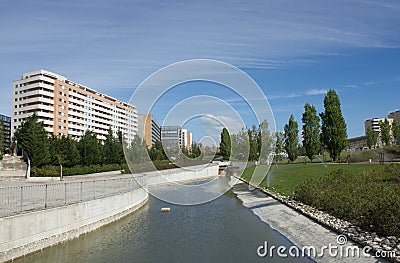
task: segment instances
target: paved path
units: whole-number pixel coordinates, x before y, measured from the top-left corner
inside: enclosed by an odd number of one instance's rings
[[[123,174],[119,171],[109,171],[111,172],[96,173],[92,174],[80,175],[69,176],[65,176],[61,182],[76,182],[85,181],[102,180],[116,178],[130,177],[130,174]],[[0,176],[0,188],[2,187],[23,186],[27,185],[44,184],[55,184],[60,183],[60,180],[40,181],[35,181],[34,177],[31,177],[31,180],[27,180],[24,178],[11,178],[12,174],[8,171],[4,171],[8,173],[11,176]]]
[[[119,172],[110,172],[91,175],[66,177],[64,181],[57,181],[33,182],[25,179],[21,180],[10,180],[0,181],[0,217],[8,216],[24,212],[28,212],[52,207],[56,207],[80,202],[87,201],[137,189],[139,186],[135,179],[130,175],[123,175]]]
[[[346,255],[345,247],[349,248],[357,245],[349,240],[344,246],[338,246],[338,234],[320,225],[308,218],[295,211],[269,196],[259,190],[249,191],[248,185],[242,182],[238,182],[233,188],[233,191],[243,203],[243,205],[249,209],[263,221],[289,239],[294,244],[301,249],[306,246],[312,246],[316,248],[317,254],[321,251],[322,247],[331,244],[338,247],[337,251],[343,251],[343,255]],[[338,257],[330,256],[328,250],[325,250],[324,256],[320,257],[310,257],[319,262],[388,262],[386,260],[364,257],[362,255],[362,248],[359,250],[361,257]],[[274,256],[277,256],[276,249]],[[351,252],[346,254],[354,255]],[[269,244],[271,247],[273,244]]]

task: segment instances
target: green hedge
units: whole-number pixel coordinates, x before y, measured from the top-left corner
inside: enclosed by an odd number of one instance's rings
[[[392,235],[396,236],[400,236],[400,165],[398,164],[391,164],[385,167],[384,172],[374,172],[359,174],[349,174],[340,169],[323,178],[312,178],[299,185],[296,191],[295,198],[302,202],[310,205],[327,212],[337,217],[347,220],[364,229],[388,236]]]
[[[119,164],[110,164],[106,165],[98,165],[82,166],[80,165],[72,167],[63,167],[63,176],[68,176],[89,174],[103,172],[113,171],[120,170],[124,173],[131,173],[131,172],[126,164],[121,165]],[[155,161],[152,165],[152,163],[147,163],[135,164],[133,173],[138,173],[150,171],[153,171],[155,166],[157,170],[161,170],[177,168],[177,167],[174,163],[170,163],[169,160],[163,160],[159,161]],[[60,166],[44,166],[40,168],[32,167],[31,170],[31,177],[60,177]],[[203,161],[194,161],[189,164],[192,165],[203,164],[207,162]]]
[[[82,166],[80,165],[72,167],[63,167],[63,176],[81,175],[94,173],[105,172],[120,170],[125,170],[126,165],[114,164],[110,164],[106,165],[98,165]],[[31,168],[31,177],[56,177],[60,176],[60,166],[46,166],[38,168],[35,167]]]

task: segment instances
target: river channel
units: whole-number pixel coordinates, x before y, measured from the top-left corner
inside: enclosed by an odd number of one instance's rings
[[[257,248],[266,241],[272,245],[278,246],[283,245],[287,247],[292,245],[290,241],[264,223],[248,209],[242,206],[240,202],[230,190],[217,199],[204,204],[191,206],[173,205],[151,196],[148,201],[143,207],[122,219],[74,239],[26,256],[14,261],[19,262],[310,262],[309,258],[280,258],[276,256],[272,258],[266,257],[262,258],[257,255]],[[171,211],[167,213],[160,213],[161,207],[170,207]],[[168,191],[168,186],[163,186],[163,191]]]

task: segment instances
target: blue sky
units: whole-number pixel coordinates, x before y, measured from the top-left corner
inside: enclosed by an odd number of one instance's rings
[[[322,102],[325,91],[330,88],[336,89],[340,97],[350,137],[363,134],[363,121],[368,118],[386,116],[389,112],[400,108],[400,15],[400,1],[353,0],[321,1],[314,0],[296,1],[292,0],[272,1],[133,1],[126,0],[108,1],[97,0],[93,1],[15,1],[1,0],[0,5],[0,92],[0,113],[11,115],[11,82],[19,78],[21,73],[41,68],[56,72],[78,82],[123,100],[128,100],[137,86],[149,75],[162,67],[182,60],[202,58],[221,60],[238,67],[254,78],[266,95],[274,113],[277,129],[281,130],[292,112],[299,122],[305,102],[314,103],[319,111],[323,110]],[[195,88],[186,88],[187,95],[193,95]]]

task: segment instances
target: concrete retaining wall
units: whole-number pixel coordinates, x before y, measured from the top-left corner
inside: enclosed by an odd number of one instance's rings
[[[138,189],[134,191],[89,201],[60,207],[2,218],[0,218],[0,262],[7,261],[64,241],[77,237],[82,234],[89,232],[114,221],[132,212],[145,204],[148,198],[148,193],[142,189]],[[152,186],[181,181],[185,181],[203,179],[218,176],[218,165],[212,164],[206,167],[202,166],[194,166],[185,168],[166,170],[160,172],[154,172],[148,173],[143,176],[148,186]]]
[[[218,172],[219,168],[218,164],[208,164],[204,165],[200,165],[174,169],[159,171],[152,172],[144,174],[145,184],[150,187],[159,185],[168,184],[176,182],[181,182],[195,180],[204,179],[218,176]]]
[[[58,243],[64,241],[77,237],[81,234],[88,232],[119,219],[142,206],[148,200],[148,194],[142,188],[137,190],[113,196],[65,206],[24,214],[17,215],[4,218],[0,218],[0,262],[7,261]]]

